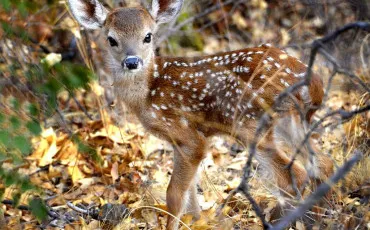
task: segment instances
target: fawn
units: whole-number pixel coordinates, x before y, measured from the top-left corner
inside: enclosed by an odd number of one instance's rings
[[[196,175],[198,167],[205,155],[206,138],[213,135],[228,134],[247,144],[256,129],[258,120],[264,112],[273,105],[275,97],[286,88],[305,77],[306,66],[298,60],[282,51],[267,44],[256,48],[250,48],[208,56],[188,58],[184,57],[156,57],[152,40],[159,25],[173,20],[178,14],[183,4],[183,0],[153,0],[150,11],[142,7],[120,8],[109,11],[97,0],[68,0],[73,15],[80,24],[87,29],[102,29],[108,41],[107,63],[111,69],[114,80],[114,89],[118,99],[123,101],[137,116],[145,128],[155,135],[174,144],[174,164],[172,176],[168,187],[166,199],[168,211],[177,217],[186,212],[198,218],[200,210],[196,197]],[[258,145],[257,159],[279,189],[294,194],[291,175],[295,177],[297,187],[301,190],[309,177],[324,179],[331,173],[332,162],[325,156],[318,154],[314,160],[308,160],[308,150],[303,148],[300,161],[294,161],[291,174],[286,167],[291,160],[289,156],[302,141],[313,114],[322,101],[323,95],[323,82],[314,74],[308,87],[303,87],[294,93],[294,100],[287,100],[280,107],[268,131]],[[178,219],[168,216],[167,229],[178,229]],[[297,103],[305,113],[304,119],[295,109]]]

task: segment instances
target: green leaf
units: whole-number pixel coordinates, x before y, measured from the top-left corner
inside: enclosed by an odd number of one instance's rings
[[[26,126],[31,133],[37,136],[38,135],[42,132],[42,130],[39,123],[36,121],[32,121],[28,122]]]
[[[5,117],[4,114],[0,113],[0,123],[3,123],[5,121]]]
[[[25,155],[30,153],[31,149],[31,146],[29,142],[26,137],[22,136],[16,136],[14,139],[14,147],[15,147],[21,151],[21,153]]]
[[[96,162],[100,164],[103,162],[100,156],[96,150],[96,149],[89,146],[83,143],[78,137],[74,136],[72,138],[73,142],[77,144],[79,152],[80,152],[84,153],[88,155]]]
[[[18,180],[18,176],[16,175],[12,176],[8,173],[5,172],[5,174],[3,176],[5,186],[8,187],[14,184],[16,184],[16,183]]]
[[[14,130],[16,130],[20,128],[21,124],[20,120],[16,117],[14,116],[13,115],[10,119],[11,124]]]
[[[20,188],[22,192],[26,192],[26,191],[35,189],[35,186],[27,179],[23,179],[23,180],[21,184]]]
[[[68,63],[59,63],[54,66],[58,77],[65,87],[71,90],[77,89],[80,88],[87,88],[89,84],[90,81],[94,79],[94,76],[90,70],[85,67],[81,65]]]
[[[15,165],[20,165],[24,163],[24,160],[22,156],[20,155],[22,154],[18,154],[16,150],[11,150],[10,152],[9,150],[9,155],[12,159],[12,163]]]
[[[7,156],[6,152],[0,149],[0,161],[4,160],[8,157]]]
[[[4,32],[5,32],[6,35],[13,34],[13,30],[9,24],[5,22],[1,22],[2,27]]]
[[[0,199],[4,199],[3,198],[5,192],[5,188],[0,188]]]
[[[11,100],[11,104],[13,108],[17,111],[20,109],[20,103],[18,99],[13,97]]]
[[[10,141],[11,141],[10,137],[10,133],[8,131],[4,130],[0,130],[0,142],[6,146],[6,147],[10,145]]]
[[[29,112],[32,116],[37,116],[39,114],[39,110],[37,106],[34,104],[30,104],[28,108]]]
[[[48,211],[46,206],[44,202],[40,199],[38,198],[34,198],[36,199],[32,199],[29,204],[31,212],[38,220],[42,221],[46,219],[48,215]]]
[[[50,97],[51,95],[53,96],[57,94],[62,88],[64,86],[60,83],[61,82],[53,77],[49,77],[48,82],[44,85],[42,87],[43,91],[42,92],[48,93]]]
[[[14,193],[12,197],[14,204],[15,208],[17,205],[18,207],[19,201],[20,203],[21,193],[17,192],[15,193]]]
[[[18,3],[17,6],[18,9],[20,13],[23,18],[27,16],[28,14],[28,10],[25,3],[23,2],[25,1],[22,1]]]
[[[20,192],[22,193],[29,190],[37,190],[37,187],[31,183],[31,182],[28,177],[21,177],[19,173],[15,171],[11,171],[5,170],[0,165],[0,177],[5,183],[5,187],[8,187],[14,184],[20,187]]]
[[[10,0],[0,0],[0,4],[5,10],[5,11],[9,12],[11,7],[11,4]]]

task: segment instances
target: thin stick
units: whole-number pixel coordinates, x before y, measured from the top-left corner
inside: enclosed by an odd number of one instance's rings
[[[362,159],[363,155],[360,151],[357,151],[342,167],[338,169],[334,175],[327,181],[321,184],[320,185],[315,192],[310,195],[299,207],[294,210],[275,225],[269,228],[275,230],[284,229],[289,226],[292,222],[300,217],[310,208],[322,198],[332,187],[335,184],[340,180],[344,178],[344,177],[353,167],[357,163]]]

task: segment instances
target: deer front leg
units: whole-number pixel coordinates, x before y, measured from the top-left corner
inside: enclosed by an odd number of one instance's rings
[[[204,140],[202,138],[190,141],[186,144],[182,144],[174,147],[175,151],[174,156],[174,167],[173,172],[167,191],[167,205],[168,211],[174,216],[168,216],[167,227],[168,230],[174,230],[178,228],[179,221],[178,220],[187,207],[195,217],[199,217],[199,207],[196,198],[196,184],[195,179],[198,169],[200,163],[204,157]]]
[[[197,178],[194,178],[192,184],[190,185],[189,192],[189,197],[186,208],[185,213],[191,214],[194,218],[196,220],[198,220],[200,217],[200,211],[201,211],[196,194],[197,194]]]

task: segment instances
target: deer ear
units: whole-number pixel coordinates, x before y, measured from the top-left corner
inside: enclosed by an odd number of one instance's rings
[[[88,29],[98,29],[102,27],[106,19],[108,12],[108,10],[97,0],[68,0],[71,11],[76,20],[84,27]]]
[[[158,24],[166,23],[172,20],[177,16],[180,11],[183,4],[183,0],[152,0],[152,7],[150,12],[151,14]]]

